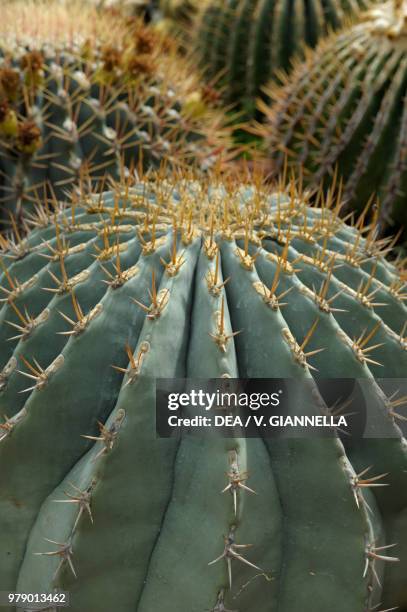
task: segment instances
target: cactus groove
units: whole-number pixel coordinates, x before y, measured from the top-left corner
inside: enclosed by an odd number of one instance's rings
[[[403,377],[407,366],[405,287],[397,266],[384,258],[389,242],[376,240],[374,228],[346,226],[337,216],[339,203],[327,199],[321,209],[313,208],[293,184],[285,190],[268,192],[251,184],[208,184],[179,177],[172,182],[156,176],[154,181],[115,185],[110,192],[74,198],[70,207],[37,218],[37,226],[24,240],[16,236],[3,241],[1,287],[4,297],[0,311],[0,453],[0,570],[2,589],[26,592],[47,591],[59,586],[70,591],[72,612],[109,610],[155,612],[164,606],[168,612],[213,610],[304,612],[312,604],[312,612],[366,612],[396,606],[407,610],[406,570],[407,566],[407,445],[402,433],[404,397],[388,397],[374,377]],[[342,441],[339,436],[309,440],[220,438],[156,439],[153,378],[157,377],[293,377],[314,382],[315,376],[364,378],[371,419],[389,438]],[[306,414],[315,414],[314,396],[306,394],[293,403]]]
[[[205,3],[198,21],[195,48],[209,80],[218,80],[220,86],[224,87],[225,98],[228,103],[234,104],[248,116],[255,114],[256,97],[263,96],[262,87],[281,70],[289,70],[295,57],[301,55],[306,47],[314,47],[319,39],[345,23],[348,17],[368,8],[371,3],[367,0],[356,0],[351,2],[340,0],[336,2],[323,0],[300,0],[296,2],[289,0],[211,0]]]
[[[406,3],[396,0],[371,10],[361,23],[323,42],[305,63],[297,66],[290,79],[283,87],[269,92],[275,103],[272,108],[262,107],[270,121],[260,131],[265,138],[267,153],[272,159],[274,172],[278,174],[286,157],[293,166],[304,166],[304,179],[310,184],[318,184],[323,180],[328,187],[335,168],[343,180],[344,196],[347,211],[356,209],[360,212],[369,197],[375,192],[380,202],[379,221],[382,231],[390,225],[392,230],[407,223],[407,176],[406,163],[407,121],[406,99],[407,93],[407,32],[405,24]]]

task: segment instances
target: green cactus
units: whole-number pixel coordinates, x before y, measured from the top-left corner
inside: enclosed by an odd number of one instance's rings
[[[336,169],[343,180],[345,211],[361,210],[373,192],[379,197],[380,205],[379,222],[382,230],[391,225],[393,230],[407,223],[407,178],[406,161],[407,123],[406,101],[407,89],[407,32],[404,22],[406,4],[397,0],[370,11],[363,22],[323,42],[304,64],[298,66],[285,86],[269,93],[275,100],[274,106],[267,111],[270,122],[260,131],[265,138],[267,153],[271,156],[273,169],[276,175],[288,156],[288,162],[295,166],[304,165],[304,180],[315,185],[323,181],[329,186],[332,174]]]
[[[174,45],[137,21],[126,22],[118,16],[97,13],[91,8],[74,4],[70,6],[53,3],[23,4],[18,2],[5,6],[0,30],[3,34],[0,45],[0,201],[4,216],[9,222],[9,213],[19,216],[25,210],[31,210],[46,190],[50,207],[54,199],[63,199],[66,193],[81,182],[83,188],[112,177],[116,180],[126,172],[144,168],[157,167],[161,164],[193,165],[205,169],[214,162],[214,155],[224,149],[227,142],[221,114],[209,105],[204,92],[187,63],[177,57]]]
[[[406,315],[402,273],[382,255],[387,243],[376,241],[374,229],[347,226],[337,217],[338,204],[331,198],[319,209],[308,206],[307,197],[292,186],[275,192],[248,184],[191,181],[179,175],[171,182],[157,176],[150,182],[115,185],[113,191],[73,199],[71,206],[48,218],[43,211],[28,237],[3,240],[1,289],[4,296],[0,316],[0,466],[0,589],[47,593],[58,587],[70,590],[72,612],[143,611],[191,612],[214,611],[365,612],[395,605],[407,611],[407,446],[402,431],[404,397],[389,397],[374,377],[404,377],[407,368]],[[315,376],[364,379],[370,419],[389,439],[342,440],[337,436],[313,439],[155,438],[155,376],[163,377],[222,378],[291,377],[310,382],[310,392],[294,398],[293,410],[315,415]]]
[[[357,0],[350,2],[346,0],[331,1],[319,0],[293,2],[289,0],[213,0],[205,3],[197,25],[197,31],[194,38],[197,53],[210,81],[217,81],[225,93],[226,102],[236,105],[248,117],[255,115],[257,97],[264,97],[262,87],[273,77],[282,70],[290,70],[294,58],[302,55],[306,47],[314,47],[319,39],[346,22],[347,16],[354,15],[370,6],[369,0]]]

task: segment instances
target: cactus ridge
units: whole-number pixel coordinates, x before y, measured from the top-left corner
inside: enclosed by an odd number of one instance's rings
[[[289,165],[304,168],[304,179],[308,184],[319,185],[322,180],[328,185],[335,170],[343,180],[343,192],[346,203],[345,211],[361,210],[370,194],[375,193],[380,202],[379,223],[381,230],[406,224],[406,196],[407,178],[405,154],[407,139],[407,112],[405,103],[407,87],[407,52],[405,26],[401,26],[403,9],[389,3],[371,10],[363,22],[323,42],[307,61],[298,65],[288,81],[280,88],[272,88],[269,92],[275,103],[272,108],[262,105],[262,109],[268,118],[267,126],[258,129],[266,141],[266,151],[273,159],[273,171],[276,175],[288,159]]]
[[[294,59],[303,55],[306,48],[313,48],[321,38],[349,21],[353,17],[369,7],[370,3],[364,0],[345,1],[335,2],[318,0],[293,2],[289,0],[213,0],[204,4],[201,14],[197,20],[196,53],[210,81],[218,79],[219,84],[223,89],[227,103],[236,105],[247,117],[254,116],[256,109],[256,98],[264,97],[263,88],[271,78],[277,77],[282,70],[287,71],[291,69]]]
[[[8,468],[0,472],[0,572],[3,588],[28,592],[62,587],[71,591],[72,610],[136,610],[154,612],[165,602],[167,610],[215,611],[279,609],[292,612],[307,610],[311,596],[314,611],[372,610],[406,604],[405,574],[406,562],[407,453],[402,396],[390,397],[375,377],[403,377],[407,366],[405,273],[384,258],[391,246],[389,239],[377,240],[374,227],[361,220],[352,228],[339,219],[340,199],[321,197],[322,208],[310,207],[307,194],[291,186],[268,190],[252,184],[205,182],[179,177],[172,182],[158,175],[151,182],[119,183],[106,193],[73,196],[70,206],[38,216],[36,228],[26,237],[2,238],[0,359],[0,463]],[[153,378],[157,377],[293,377],[310,381],[310,392],[292,398],[293,413],[315,414],[315,377],[354,377],[366,380],[370,427],[388,433],[389,439],[342,440],[340,435],[314,440],[218,438],[155,439]],[[320,410],[330,412],[321,399]]]
[[[110,176],[117,180],[126,173],[148,167],[193,165],[204,170],[214,164],[214,157],[228,147],[227,131],[221,114],[213,108],[186,61],[176,60],[175,45],[138,22],[122,23],[119,17],[108,18],[80,5],[53,7],[46,3],[27,8],[18,3],[16,7],[6,5],[0,56],[0,200],[4,220],[9,222],[9,212],[18,218],[35,207],[35,200],[46,196],[60,200],[66,198],[66,193],[80,184],[94,186]],[[15,20],[21,29],[17,35],[9,32],[11,22],[15,27]],[[61,24],[66,21],[66,33],[61,33]],[[73,29],[83,25],[80,36]]]

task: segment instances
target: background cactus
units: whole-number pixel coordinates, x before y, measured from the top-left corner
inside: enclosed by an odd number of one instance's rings
[[[205,3],[197,27],[197,31],[194,37],[197,52],[209,80],[214,80],[220,75],[218,82],[224,89],[226,101],[238,106],[246,115],[251,116],[255,113],[257,96],[263,96],[262,88],[278,71],[291,69],[293,57],[302,54],[305,46],[314,47],[320,38],[344,23],[347,15],[353,15],[369,6],[368,0],[357,0],[350,2],[343,0],[325,2],[320,0],[292,2],[287,0],[212,0]]]
[[[98,12],[86,6],[40,2],[35,4],[12,3],[2,7],[0,54],[0,199],[3,210],[17,214],[34,203],[46,185],[49,198],[60,198],[75,185],[99,182],[110,176],[116,179],[127,171],[141,167],[157,167],[165,160],[166,165],[194,165],[202,169],[208,168],[227,143],[222,116],[210,107],[204,91],[186,62],[178,57],[170,42],[136,21],[126,21],[118,16]]]
[[[406,4],[397,0],[376,8],[367,14],[364,21],[322,43],[303,65],[299,65],[283,87],[269,93],[276,100],[273,108],[262,107],[270,122],[260,131],[266,139],[266,148],[276,175],[283,166],[287,157],[290,165],[304,165],[304,178],[307,183],[317,185],[323,179],[328,187],[335,168],[343,179],[345,210],[361,210],[374,191],[381,201],[379,220],[382,229],[390,223],[397,228],[407,223],[407,172],[406,159],[407,125],[406,97],[407,93],[407,32],[405,24]]]
[[[158,32],[165,36],[168,36],[177,41],[178,52],[185,57],[190,56],[191,42],[191,34],[194,32],[193,23],[199,9],[199,5],[197,0],[157,0],[154,7],[150,10],[151,18],[151,26]]]
[[[176,30],[183,30],[183,32],[189,35],[191,32],[191,25],[201,5],[197,0],[160,0],[159,4],[159,8],[164,18]]]
[[[72,612],[119,610],[189,612],[238,610],[296,612],[364,612],[397,606],[407,611],[407,444],[402,434],[404,397],[388,397],[374,377],[404,377],[407,364],[405,282],[395,264],[384,260],[389,241],[376,241],[374,227],[348,227],[336,216],[340,203],[329,197],[320,209],[308,207],[307,198],[291,185],[287,191],[267,192],[251,184],[190,182],[180,176],[170,181],[157,178],[152,183],[119,184],[110,192],[76,199],[55,217],[38,217],[38,228],[25,238],[3,241],[1,288],[5,298],[0,313],[0,414],[5,414],[0,431],[0,588],[29,592],[63,587],[71,591]],[[316,376],[363,378],[369,405],[369,422],[389,439],[318,438],[313,440],[217,438],[155,439],[154,382],[155,377],[292,377],[313,382]],[[305,393],[291,404],[303,413],[315,414],[315,396]]]

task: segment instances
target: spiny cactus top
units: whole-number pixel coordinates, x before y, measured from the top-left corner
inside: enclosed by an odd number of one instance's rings
[[[348,209],[363,207],[368,197],[375,192],[381,200],[380,220],[383,227],[389,224],[407,224],[407,180],[406,157],[407,131],[407,54],[406,3],[397,0],[371,10],[362,23],[323,42],[304,64],[298,66],[285,86],[270,92],[276,103],[270,108],[262,107],[271,120],[261,132],[266,140],[268,153],[273,159],[274,171],[278,174],[286,156],[291,164],[305,166],[304,179],[317,185],[323,178],[328,185],[335,167],[344,179],[344,196]]]
[[[0,414],[5,415],[0,430],[0,568],[1,588],[29,592],[63,587],[71,591],[72,611],[200,612],[210,610],[305,612],[312,601],[312,612],[367,612],[378,604],[407,606],[406,574],[407,554],[407,446],[401,430],[405,397],[389,397],[374,377],[405,377],[407,365],[405,279],[395,265],[385,260],[389,241],[376,242],[374,228],[348,227],[337,217],[337,201],[327,199],[321,209],[309,207],[305,195],[291,189],[268,193],[253,185],[192,183],[180,177],[172,183],[156,177],[156,182],[117,186],[113,191],[74,200],[71,207],[37,219],[38,228],[21,241],[18,236],[3,243],[1,289],[4,297],[0,315]],[[338,437],[308,440],[271,439],[155,439],[154,382],[155,377],[292,377],[313,382],[315,376],[360,378],[366,380],[370,425],[391,436],[387,439],[347,440],[346,449]],[[314,414],[314,399],[306,393],[293,404],[304,414]]]
[[[287,0],[211,0],[206,2],[197,26],[198,30],[194,41],[200,61],[207,70],[208,79],[215,80],[219,75],[219,82],[224,88],[227,101],[234,104],[250,116],[255,112],[256,98],[262,94],[262,88],[277,71],[290,69],[294,57],[303,52],[305,46],[314,47],[319,39],[331,30],[343,25],[347,15],[353,15],[367,8],[371,3],[367,0],[357,0],[350,2],[343,0],[331,1],[319,0],[291,2]]]
[[[0,200],[2,209],[17,214],[34,203],[46,182],[49,194],[61,199],[77,182],[100,181],[109,176],[120,177],[127,169],[157,167],[165,159],[165,164],[192,165],[205,169],[224,148],[225,138],[220,114],[210,109],[209,99],[183,59],[176,59],[174,46],[137,21],[129,21],[74,3],[29,3],[13,2],[3,7],[0,28]]]

